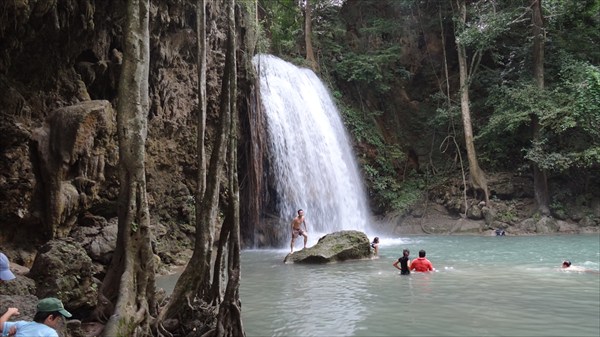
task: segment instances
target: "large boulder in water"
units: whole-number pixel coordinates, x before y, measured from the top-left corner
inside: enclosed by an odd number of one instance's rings
[[[372,254],[369,240],[366,234],[362,232],[353,230],[346,230],[328,234],[319,239],[316,245],[287,255],[284,260],[284,263],[295,263],[318,264],[349,260],[363,259],[370,258]]]

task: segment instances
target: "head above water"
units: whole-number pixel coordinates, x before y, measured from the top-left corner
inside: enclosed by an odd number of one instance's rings
[[[420,250],[419,252],[419,256],[420,258],[424,258],[426,255],[426,251],[424,250]]]
[[[567,268],[571,266],[571,262],[569,260],[565,260],[564,262],[563,260],[562,266],[563,268]]]

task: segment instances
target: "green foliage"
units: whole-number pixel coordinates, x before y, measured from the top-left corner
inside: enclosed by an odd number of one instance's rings
[[[405,69],[398,65],[401,53],[399,46],[394,46],[380,50],[375,50],[371,53],[363,54],[351,52],[346,53],[341,61],[336,64],[335,71],[340,78],[347,81],[355,81],[360,83],[365,86],[373,86],[377,92],[384,93],[388,92],[394,82],[400,79],[406,79],[410,77],[410,73]]]
[[[393,210],[403,212],[421,198],[424,188],[422,177],[416,176],[410,176],[405,181],[401,181],[394,163],[401,163],[406,160],[404,151],[395,144],[385,144],[383,138],[371,120],[381,112],[363,113],[338,102],[348,129],[357,141],[365,144],[376,153],[373,157],[363,157],[361,161],[363,173],[372,199],[380,209]]]
[[[543,142],[535,142],[531,148],[526,151],[525,158],[535,162],[541,168],[551,171],[565,172],[572,167],[591,168],[598,166],[600,163],[600,147],[596,146],[591,148],[580,151],[552,152],[547,148]]]
[[[312,0],[312,9],[313,23],[312,27],[313,39],[313,45],[321,59],[321,65],[323,65],[328,61],[334,59],[342,53],[343,49],[341,42],[345,39],[346,30],[340,19],[340,3],[328,0]]]
[[[498,211],[497,215],[496,215],[498,220],[505,223],[510,223],[518,219],[518,217],[516,211],[512,208],[509,208]]]
[[[528,143],[528,137],[523,137],[520,145],[524,152],[524,158],[533,161],[541,168],[556,172],[563,172],[572,167],[590,168],[600,164],[600,69],[586,62],[574,60],[567,55],[563,55],[557,76],[552,86],[546,90],[541,90],[530,81],[518,82],[511,85],[502,85],[492,89],[489,98],[489,105],[494,107],[494,113],[479,135],[479,139],[483,139],[492,142],[502,137],[502,139],[518,140],[521,133],[529,128],[533,115],[538,118],[541,129],[540,137],[536,142]],[[519,145],[512,142],[494,143],[500,147],[504,146],[506,152],[510,152],[509,146]]]
[[[303,36],[303,17],[300,8],[295,0],[259,0],[259,6],[264,10],[265,16],[261,23],[270,34],[271,45],[271,52],[280,55],[295,55],[299,53],[299,46]]]
[[[589,170],[597,169],[600,164],[600,60],[600,0],[565,1],[561,0],[544,0],[543,5],[546,40],[545,89],[540,90],[532,79],[532,44],[531,9],[520,0],[484,1],[468,1],[468,21],[464,27],[457,27],[457,39],[467,47],[470,66],[477,65],[476,53],[482,56],[478,71],[473,72],[469,82],[473,124],[480,163],[487,169],[522,169],[528,172],[531,161],[555,174],[566,174],[574,169]],[[424,184],[420,176],[403,175],[404,144],[388,144],[377,125],[399,122],[383,119],[385,115],[394,118],[395,90],[401,84],[407,87],[427,81],[434,85],[428,76],[445,77],[438,63],[427,73],[420,68],[417,78],[406,69],[416,69],[403,64],[405,53],[401,48],[414,32],[404,30],[417,20],[429,44],[432,36],[440,36],[439,27],[443,25],[447,36],[452,30],[453,2],[406,0],[373,0],[347,1],[313,0],[313,42],[322,77],[328,80],[346,124],[355,141],[372,200],[381,208],[401,210],[422,193]],[[264,16],[262,23],[269,35],[271,52],[301,65],[304,61],[302,9],[297,0],[258,0]],[[428,110],[432,111],[421,124],[443,134],[435,140],[446,139],[438,151],[462,151],[464,142],[460,105],[455,97],[448,97],[443,93],[421,99],[409,92],[411,99],[417,100],[421,116]],[[446,48],[449,70],[451,91],[457,93],[454,45],[447,40]],[[387,125],[386,137],[403,140],[402,127]],[[536,117],[541,129],[537,142],[532,142],[532,117]],[[344,106],[341,101],[353,102],[354,107]],[[446,164],[453,163],[435,163],[437,169]],[[344,97],[350,90],[354,98]]]
[[[542,93],[536,86],[531,83],[519,83],[514,86],[500,86],[492,89],[489,99],[490,105],[495,107],[495,114],[491,116],[488,124],[483,128],[479,137],[485,137],[489,134],[494,134],[494,136],[501,134],[509,134],[514,133],[519,130],[522,126],[527,125],[531,122],[531,114],[532,110],[536,109],[538,100]]]
[[[406,180],[400,185],[400,189],[395,193],[391,196],[390,200],[391,208],[394,210],[403,212],[403,213],[410,209],[413,205],[423,198],[424,192],[427,186],[423,178],[415,176],[411,176],[410,178]]]
[[[263,43],[264,46],[268,46],[270,50],[260,49],[261,52],[269,52],[286,59],[295,59],[294,63],[300,65],[308,65],[301,62],[295,62],[305,58],[304,45],[304,25],[303,2],[296,0],[258,0],[263,14],[261,25],[269,34],[269,43]],[[312,16],[312,39],[313,47],[321,64],[337,57],[343,49],[340,42],[345,34],[345,30],[339,18],[339,13],[342,2],[326,0],[311,0]]]
[[[375,117],[382,113],[378,111],[366,112],[364,113],[346,105],[338,99],[337,104],[339,106],[347,128],[358,142],[365,142],[375,146],[376,147],[384,147],[383,140],[372,121],[374,117]]]
[[[397,174],[389,172],[382,172],[367,163],[363,168],[368,184],[372,198],[380,209],[392,210],[400,212],[405,212],[421,198],[426,187],[425,181],[420,177],[412,176],[402,182],[399,181]]]
[[[467,47],[480,51],[494,48],[497,39],[509,30],[513,22],[516,15],[518,14],[515,8],[507,7],[502,9],[498,8],[498,4],[490,1],[479,1],[466,7],[468,8],[467,21],[464,27],[461,27],[459,22],[456,22],[458,29],[457,40]]]
[[[567,105],[570,109],[566,109],[564,116],[553,115],[548,117],[549,120],[560,120],[560,124],[554,123],[554,129],[562,132],[570,128],[580,128],[592,138],[596,142],[600,141],[600,68],[583,61],[574,60],[568,55],[563,55],[561,70],[559,74],[561,81],[553,92],[557,97],[561,99],[560,103]]]
[[[559,218],[566,218],[568,215],[567,209],[564,203],[561,202],[557,200],[553,200],[553,202],[549,205],[551,210],[554,214],[558,215]]]
[[[539,114],[540,123],[545,131],[544,138],[540,143],[533,144],[532,148],[527,153],[526,157],[539,163],[541,167],[560,172],[565,171],[571,167],[590,168],[600,165],[600,68],[582,61],[577,61],[564,54],[557,85],[551,90],[546,109]]]
[[[436,113],[429,119],[427,124],[432,127],[437,128],[447,128],[448,126],[453,127],[458,127],[458,129],[462,130],[461,119],[461,110],[459,105],[455,104],[448,106],[444,104],[436,109]]]
[[[574,56],[578,59],[586,61],[592,64],[600,64],[600,49],[597,42],[600,41],[600,0],[581,0],[575,1],[553,0],[544,0],[544,7],[548,12],[546,16],[550,30],[556,32],[553,36],[553,40],[560,49]]]
[[[361,41],[368,41],[363,43],[359,43],[355,48],[340,52],[339,61],[334,66],[335,75],[340,79],[357,83],[364,87],[374,88],[378,93],[387,93],[391,88],[393,84],[410,78],[411,74],[400,64],[402,51],[397,41],[401,35],[402,30],[398,20],[378,17],[366,18],[365,26],[359,28]]]
[[[270,47],[270,42],[268,38],[264,27],[261,23],[256,20],[250,19],[246,21],[249,28],[246,33],[249,34],[249,40],[252,41],[252,35],[253,33],[255,46],[257,53],[267,53]],[[255,0],[238,0],[238,3],[246,17],[250,18],[254,18],[258,16]]]

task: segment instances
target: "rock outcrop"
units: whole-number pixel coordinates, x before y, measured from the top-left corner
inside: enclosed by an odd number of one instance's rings
[[[284,263],[293,263],[320,264],[350,260],[365,259],[370,258],[372,254],[369,240],[366,234],[360,231],[348,230],[328,234],[319,239],[316,245],[287,255],[284,260]]]
[[[71,239],[65,240],[52,240],[41,247],[28,276],[36,281],[36,294],[38,298],[56,297],[62,300],[66,308],[73,313],[88,313],[96,306],[98,297],[96,283],[93,276],[92,260],[78,242]]]

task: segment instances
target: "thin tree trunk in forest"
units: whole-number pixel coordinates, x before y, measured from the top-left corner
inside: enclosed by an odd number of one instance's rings
[[[306,59],[310,64],[312,69],[316,71],[318,69],[318,65],[314,54],[312,42],[312,10],[310,0],[305,0],[305,37]]]
[[[470,177],[470,181],[475,190],[482,190],[484,193],[486,204],[489,204],[489,195],[486,178],[484,172],[479,166],[475,149],[473,136],[470,107],[469,88],[469,82],[470,82],[466,50],[465,46],[458,38],[456,42],[457,46],[459,67],[460,79],[460,92],[461,110],[464,130],[466,151],[469,163]],[[466,24],[466,5],[464,0],[457,0],[459,15],[459,24],[462,29]]]
[[[541,0],[532,0],[531,7],[532,7],[533,39],[533,74],[536,84],[540,91],[544,90],[544,47],[545,41],[544,26]],[[549,204],[549,196],[546,172],[533,162],[534,188],[534,193],[537,209],[541,214],[550,215]],[[531,116],[532,122],[532,133],[534,143],[540,139],[540,127],[537,115],[534,112]]]
[[[221,90],[220,117],[220,126],[219,135],[216,139],[214,144],[207,176],[207,185],[205,194],[202,203],[201,222],[197,222],[196,241],[195,249],[192,259],[198,254],[198,262],[202,263],[198,294],[201,298],[209,292],[210,288],[211,257],[214,240],[214,230],[218,218],[219,206],[220,177],[223,167],[225,161],[227,146],[229,126],[231,116],[228,111],[229,107],[229,98],[227,94],[228,81],[227,79],[231,70],[227,65],[230,61],[226,57],[225,66]],[[200,231],[198,231],[198,226],[202,227]]]
[[[241,304],[239,298],[239,287],[241,266],[240,261],[240,229],[239,206],[239,189],[237,175],[237,103],[237,80],[235,13],[235,0],[229,0],[229,7],[228,24],[229,28],[228,49],[227,53],[231,62],[228,66],[231,67],[228,91],[230,99],[230,112],[231,116],[229,134],[228,157],[228,180],[229,192],[228,197],[229,203],[227,220],[231,222],[223,226],[230,229],[228,246],[229,250],[228,257],[228,280],[223,301],[219,308],[215,336],[245,336],[242,324],[241,313]]]
[[[199,126],[197,140],[198,152],[200,161],[197,178],[198,182],[198,187],[196,193],[196,205],[195,209],[196,213],[196,224],[195,247],[201,249],[195,249],[194,255],[198,257],[198,261],[202,267],[199,271],[200,281],[198,285],[207,291],[210,284],[210,267],[211,253],[213,242],[213,234],[216,218],[216,212],[214,216],[210,215],[213,208],[218,208],[218,199],[219,183],[218,179],[221,163],[215,168],[210,168],[216,172],[216,185],[212,185],[211,192],[217,194],[217,200],[212,200],[210,204],[205,204],[207,174],[205,161],[205,147],[204,142],[206,122],[206,73],[207,69],[206,18],[206,0],[198,0],[196,11],[199,21],[197,25],[198,43],[197,51],[198,63],[198,73],[200,108],[198,119]],[[195,254],[198,250],[200,254]]]
[[[210,303],[211,277],[211,262],[215,225],[218,219],[219,205],[220,177],[225,159],[230,121],[228,87],[229,78],[231,69],[228,65],[231,61],[226,56],[221,92],[220,115],[220,129],[213,145],[213,150],[207,172],[205,193],[200,200],[196,200],[197,215],[196,220],[196,230],[194,251],[190,260],[176,283],[169,302],[161,315],[159,322],[171,318],[175,318],[177,313],[187,307],[187,303],[192,303],[194,299],[200,299]]]
[[[199,100],[198,105],[198,125],[197,142],[198,164],[198,170],[197,179],[198,187],[196,191],[196,201],[201,201],[205,191],[206,183],[206,159],[204,139],[205,138],[206,122],[207,99],[206,88],[207,58],[206,25],[206,0],[197,0],[196,6],[197,24],[196,28],[197,38],[197,59],[198,93]],[[198,210],[196,210],[196,216],[198,217]]]
[[[206,91],[207,55],[206,30],[206,0],[197,0],[196,5],[197,24],[196,28],[197,38],[197,58],[198,96],[199,98],[197,119],[198,123],[197,146],[198,160],[197,189],[195,194],[196,230],[196,236],[198,240],[198,232],[202,233],[201,238],[208,236],[208,234],[202,232],[208,230],[208,226],[203,226],[202,221],[203,217],[201,213],[204,208],[202,204],[206,188],[206,158],[204,141],[206,125],[207,96]],[[171,299],[165,308],[161,312],[158,322],[162,322],[167,318],[171,318],[176,316],[176,312],[180,310],[183,303],[187,302],[191,302],[196,293],[197,281],[198,276],[193,278],[189,271],[177,280]],[[197,258],[188,261],[188,266],[193,266],[198,263]],[[196,241],[196,247],[201,243]]]
[[[451,104],[450,79],[448,68],[448,63],[446,51],[446,41],[444,28],[442,16],[442,10],[439,6],[439,12],[440,34],[440,38],[442,45],[443,56],[444,62],[444,76],[445,90],[446,102],[449,108]],[[444,92],[440,86],[440,91]],[[454,123],[452,123],[452,127],[454,128]]]
[[[123,64],[120,78],[117,108],[117,117],[119,148],[119,178],[120,182],[119,203],[119,216],[117,246],[112,260],[101,288],[101,292],[105,298],[115,304],[114,311],[104,329],[104,336],[145,336],[150,334],[150,318],[154,313],[155,270],[150,238],[150,221],[146,190],[145,167],[145,145],[147,134],[147,117],[149,106],[148,86],[149,68],[149,0],[129,0],[127,6],[127,27],[125,31]]]
[[[212,281],[210,297],[212,305],[219,305],[221,302],[221,279],[224,274],[224,266],[223,257],[228,255],[224,253],[228,246],[227,244],[231,230],[230,225],[231,221],[228,217],[230,216],[228,211],[226,212],[224,221],[221,230],[219,238],[219,243],[213,267],[213,281]]]
[[[440,36],[441,41],[442,45],[444,64],[445,91],[446,103],[449,109],[452,105],[450,86],[450,78],[448,68],[448,62],[446,50],[446,41],[444,27],[442,17],[442,11],[441,6],[438,6],[439,10]],[[465,170],[461,152],[456,140],[456,131],[454,119],[452,118],[452,114],[449,115],[451,119],[450,124],[451,132],[449,129],[450,136],[446,137],[452,137],[459,159],[462,177],[463,187],[463,199],[465,207],[465,216],[468,209],[467,198],[467,187]],[[430,165],[433,169],[432,158],[430,153]],[[440,90],[443,92],[441,85],[440,86]],[[432,143],[432,150],[433,148],[433,141]]]

